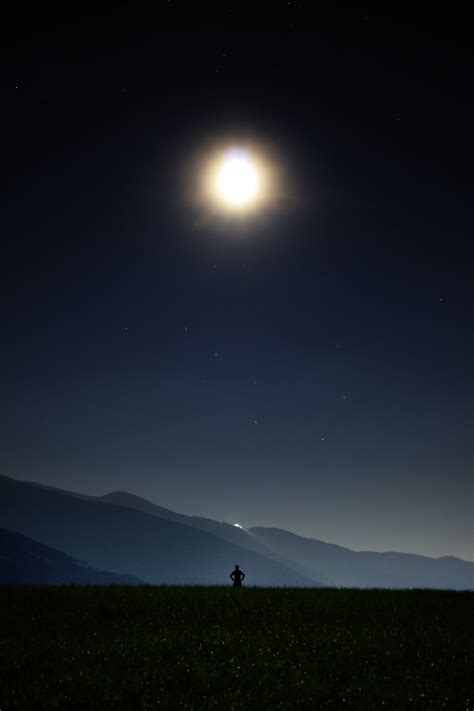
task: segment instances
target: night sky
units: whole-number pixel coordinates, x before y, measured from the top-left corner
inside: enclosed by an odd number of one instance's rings
[[[143,17],[85,18],[11,24],[2,62],[2,189],[0,474],[93,494],[123,489],[175,510],[243,524],[275,526],[357,549],[392,550],[473,558],[472,407],[472,170],[474,113],[469,45],[456,38],[457,25],[358,11],[306,25],[303,3],[282,3],[275,32],[246,32],[219,19],[186,32]],[[271,153],[283,177],[285,199],[249,217],[203,215],[191,199],[198,156],[230,139],[251,140]],[[171,3],[174,20],[179,21],[179,3]]]

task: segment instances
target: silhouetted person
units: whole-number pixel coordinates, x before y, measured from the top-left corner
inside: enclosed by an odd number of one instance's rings
[[[235,565],[235,569],[232,572],[229,577],[232,579],[233,583],[233,587],[242,587],[242,582],[245,577],[245,574],[239,569],[239,565]]]

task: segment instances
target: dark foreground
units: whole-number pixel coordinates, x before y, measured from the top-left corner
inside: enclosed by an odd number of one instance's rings
[[[299,708],[418,709],[474,709],[473,641],[474,637],[474,593],[429,591],[369,591],[322,589],[239,589],[195,587],[142,587],[84,587],[0,588],[0,709],[28,708],[108,709],[112,708],[279,709]]]

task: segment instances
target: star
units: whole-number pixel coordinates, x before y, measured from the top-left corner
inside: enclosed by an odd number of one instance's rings
[[[258,424],[258,420],[254,420],[254,423],[255,425]]]
[[[218,357],[218,353],[216,351],[214,354],[214,357]]]

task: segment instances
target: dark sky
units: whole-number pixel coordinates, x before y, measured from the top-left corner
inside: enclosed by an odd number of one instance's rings
[[[122,488],[178,511],[254,525],[273,525],[354,548],[457,555],[472,559],[472,289],[473,125],[472,62],[462,30],[466,18],[422,18],[357,10],[308,23],[303,2],[277,4],[272,32],[244,31],[250,20],[243,11],[233,23],[221,18],[178,26],[184,5],[173,1],[159,22],[125,9],[111,17],[11,18],[3,48],[2,169],[6,188],[2,192],[0,473],[94,494]],[[270,147],[279,160],[294,199],[289,210],[269,210],[239,226],[230,220],[201,222],[184,195],[194,154],[228,134],[247,136]],[[242,5],[223,8],[234,16]]]

